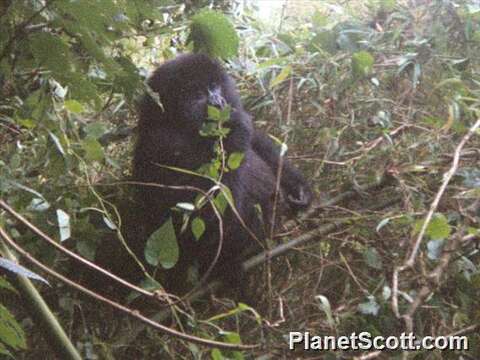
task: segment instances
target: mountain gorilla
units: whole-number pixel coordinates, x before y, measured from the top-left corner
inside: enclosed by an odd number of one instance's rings
[[[133,178],[135,182],[152,183],[170,186],[187,186],[199,188],[206,192],[215,185],[211,180],[169,168],[173,167],[195,171],[202,165],[208,163],[215,157],[214,146],[216,139],[200,135],[199,131],[208,117],[208,105],[223,109],[227,104],[231,107],[230,118],[225,124],[230,130],[223,140],[223,148],[227,155],[236,152],[244,153],[244,157],[239,167],[224,173],[221,182],[229,188],[233,196],[237,215],[229,207],[223,215],[223,241],[220,257],[215,267],[215,273],[234,278],[238,275],[239,253],[256,242],[238,219],[237,213],[258,240],[264,239],[272,216],[277,173],[280,159],[279,148],[264,134],[254,129],[250,117],[244,110],[232,78],[226,73],[218,62],[201,53],[180,56],[163,64],[153,73],[148,83],[155,96],[145,95],[139,106],[138,137],[133,158]],[[195,240],[189,228],[180,234],[181,216],[170,209],[180,202],[192,203],[198,194],[185,188],[176,189],[143,185],[136,185],[136,201],[141,205],[139,219],[143,240],[131,245],[142,253],[147,237],[162,225],[168,217],[173,216],[180,247],[180,259],[173,271],[173,278],[167,274],[165,284],[167,289],[179,281],[178,274],[186,272],[188,265],[196,261],[200,275],[204,273],[213,261],[219,245],[219,223],[208,203],[199,212],[206,225],[206,230],[200,240]],[[280,190],[278,197],[280,208],[295,211],[309,207],[312,199],[312,191],[300,172],[284,159],[282,168]],[[258,205],[262,211],[259,217]]]

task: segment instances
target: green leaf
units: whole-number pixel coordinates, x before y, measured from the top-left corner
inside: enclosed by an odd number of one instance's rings
[[[233,152],[235,153],[231,153],[228,159],[227,164],[230,169],[233,170],[237,169],[241,164],[244,158],[245,154],[241,152]]]
[[[243,311],[247,311],[251,312],[254,316],[256,321],[259,325],[262,323],[262,318],[258,312],[252,307],[244,303],[240,303],[242,302],[238,303],[238,308]]]
[[[433,216],[430,222],[427,227],[425,234],[428,237],[433,240],[441,240],[446,238],[450,235],[451,231],[451,227],[448,222],[447,218],[441,213],[437,213],[433,215]],[[424,221],[423,219],[416,222],[414,226],[414,231],[413,229],[414,234],[418,234],[423,225]]]
[[[246,311],[249,312],[254,315],[255,319],[258,324],[261,324],[262,320],[261,316],[256,311],[256,310],[249,306],[243,303],[239,303],[237,307],[230,310],[224,313],[218,314],[212,317],[207,320],[208,322],[221,320],[238,314]]]
[[[139,70],[131,60],[128,57],[123,56],[115,58],[117,64],[120,65],[120,70],[116,72],[115,77],[114,87],[118,92],[122,92],[126,95],[127,99],[133,99],[135,93],[141,89],[142,84],[142,80],[139,74]]]
[[[279,84],[288,78],[288,77],[292,71],[292,67],[290,65],[286,65],[288,66],[285,66],[276,78],[273,79],[270,84],[270,88],[272,88]]]
[[[286,33],[279,33],[277,36],[279,41],[279,45],[284,45],[286,46],[280,46],[282,49],[282,55],[286,55],[288,53],[292,53],[298,43],[297,38],[294,33],[288,32],[284,32]],[[280,41],[284,43],[282,44],[280,42]]]
[[[145,257],[148,263],[154,266],[158,266],[159,263],[164,269],[169,269],[175,266],[179,258],[179,248],[172,220],[170,217],[164,224],[151,235],[147,241],[145,249]]]
[[[447,238],[451,232],[451,227],[448,222],[447,218],[443,214],[439,213],[434,215],[426,230],[426,235],[433,239],[439,240]]]
[[[225,331],[221,334],[224,336],[225,336],[225,342],[229,343],[230,344],[241,344],[242,342],[242,340],[237,332],[229,331]]]
[[[208,121],[206,122],[205,122],[199,132],[200,135],[205,137],[214,136],[217,129],[217,124],[212,121]]]
[[[70,112],[78,114],[84,112],[85,110],[82,104],[75,100],[68,100],[64,102],[64,104],[65,108]]]
[[[154,292],[155,291],[162,288],[161,284],[154,279],[150,278],[146,278],[140,283],[140,287],[146,290]]]
[[[380,270],[382,269],[382,263],[381,258],[378,252],[375,248],[368,248],[364,251],[363,255],[366,263],[367,263],[367,265],[375,269]]]
[[[202,218],[198,217],[195,217],[192,222],[191,224],[192,232],[196,240],[199,240],[200,238],[204,233],[206,228],[205,223]]]
[[[325,26],[328,25],[329,21],[329,20],[328,16],[324,15],[324,13],[318,10],[316,10],[312,16],[311,21],[312,19],[312,24],[313,24],[315,28],[320,28]]]
[[[69,91],[72,97],[84,102],[88,102],[92,100],[98,100],[98,91],[96,85],[92,82],[86,76],[80,72],[72,72],[63,74],[64,83],[69,86]]]
[[[336,40],[336,33],[330,30],[324,30],[318,32],[311,40],[308,46],[309,50],[313,52],[320,49],[330,54],[336,54],[338,47]]]
[[[212,120],[220,120],[221,116],[220,110],[216,107],[214,106],[208,106],[208,118]]]
[[[107,128],[105,124],[100,122],[93,122],[88,124],[87,124],[84,129],[84,130],[87,135],[87,137],[92,138],[97,140],[101,137],[107,132]]]
[[[76,242],[76,248],[79,254],[83,257],[89,260],[93,261],[95,260],[96,248],[96,244],[92,241],[88,239],[82,239]]]
[[[26,344],[25,335],[22,329],[11,313],[2,305],[0,303],[0,342],[5,344],[10,347],[14,349],[26,349]]]
[[[353,75],[358,78],[364,77],[368,75],[372,72],[374,63],[374,59],[372,55],[365,51],[361,51],[353,54],[352,57],[352,67]]]
[[[269,68],[275,65],[280,65],[284,64],[284,59],[282,58],[272,58],[274,59],[269,59],[262,62],[257,65],[257,70],[259,70]]]
[[[470,235],[480,235],[480,229],[478,229],[473,227],[469,227],[467,233]]]
[[[219,349],[214,348],[211,352],[211,356],[212,360],[224,360],[225,358],[224,359],[223,355]]]
[[[9,358],[14,359],[16,358],[13,355],[6,347],[2,342],[1,344],[1,336],[0,338],[0,355],[4,355]]]
[[[148,277],[141,281],[139,285],[141,288],[149,291],[152,292],[162,289],[162,288],[161,284],[154,279],[150,277]],[[133,301],[141,296],[141,294],[137,292],[132,291],[127,297],[126,299],[127,303],[132,303]]]
[[[230,115],[232,111],[232,110],[231,106],[227,104],[220,112],[219,121],[220,123],[224,123],[230,120]],[[228,129],[223,129],[226,130]]]
[[[62,17],[66,19],[72,19],[74,24],[75,24],[82,29],[87,29],[96,34],[98,38],[104,41],[108,27],[106,26],[113,26],[117,23],[114,20],[114,16],[120,11],[116,1],[110,0],[104,0],[100,1],[92,0],[83,0],[81,1],[60,1],[56,4]]]
[[[203,52],[208,54],[209,56],[227,59],[236,55],[238,50],[239,40],[234,27],[226,16],[219,12],[208,10],[204,10],[193,16],[190,28],[189,42],[193,40],[194,52]]]
[[[35,122],[31,119],[20,119],[16,121],[19,122],[17,123],[24,127],[28,129],[32,129],[36,127],[36,122]]]
[[[93,161],[97,161],[101,162],[104,158],[104,152],[103,148],[99,142],[96,139],[88,137],[82,141],[82,148],[84,149],[85,153],[85,158],[88,160]]]
[[[241,344],[241,339],[240,335],[236,332],[227,331],[223,331],[222,334],[225,338],[225,342],[227,343],[234,344]],[[236,352],[232,353],[234,354],[234,359],[236,360],[240,360],[244,359],[244,358],[241,352],[236,351]]]
[[[387,12],[390,12],[394,10],[396,5],[396,0],[381,0],[379,1],[380,9]]]
[[[225,187],[222,190],[213,200],[214,204],[222,215],[223,215],[225,210],[227,207],[229,203],[233,203],[233,197],[229,189]]]
[[[340,50],[345,51],[352,53],[364,47],[365,43],[369,41],[368,36],[372,29],[368,29],[366,26],[354,21],[346,20],[335,25],[332,30],[336,35],[336,42]]]
[[[210,164],[207,165],[207,170],[206,174],[212,178],[218,178],[219,175],[220,163],[219,161],[215,161]]]
[[[39,66],[43,66],[52,71],[55,76],[60,76],[70,71],[71,57],[69,47],[65,41],[60,37],[49,32],[38,32],[31,35],[29,41],[33,55]]]

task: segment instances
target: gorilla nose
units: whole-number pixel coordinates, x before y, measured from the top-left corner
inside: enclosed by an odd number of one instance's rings
[[[222,109],[226,106],[226,101],[224,97],[222,96],[220,88],[217,87],[212,90],[210,88],[208,91],[208,104],[219,108]]]

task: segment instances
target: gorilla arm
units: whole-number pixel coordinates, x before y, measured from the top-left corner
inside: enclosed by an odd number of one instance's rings
[[[292,210],[296,211],[306,209],[311,203],[313,196],[312,190],[300,172],[285,159],[284,159],[282,168],[281,179],[281,187]],[[252,148],[269,166],[274,174],[277,175],[280,159],[280,150],[267,135],[255,129],[252,139]]]

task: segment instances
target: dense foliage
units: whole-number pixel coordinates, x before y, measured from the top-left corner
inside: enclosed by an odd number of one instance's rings
[[[103,306],[100,319],[98,303],[62,284],[19,257],[20,266],[1,247],[0,353],[20,359],[39,359],[52,352],[26,308],[17,305],[23,296],[12,287],[18,274],[32,279],[85,359],[152,358],[286,358],[309,356],[301,350],[288,354],[285,336],[289,331],[310,331],[317,334],[343,335],[363,331],[386,336],[411,330],[418,336],[467,335],[470,350],[453,352],[362,353],[385,359],[476,359],[480,353],[480,254],[478,250],[480,225],[480,179],[478,130],[460,150],[460,162],[444,193],[439,192],[455,157],[455,150],[480,115],[480,8],[475,1],[352,1],[342,5],[297,1],[282,9],[274,25],[256,19],[254,8],[226,1],[112,0],[5,0],[0,5],[0,198],[54,240],[92,261],[104,235],[118,230],[121,221],[114,200],[129,197],[121,182],[128,178],[134,133],[136,96],[147,90],[143,82],[150,69],[179,52],[202,51],[229,61],[227,67],[237,80],[247,108],[259,125],[288,145],[288,156],[305,171],[317,191],[317,206],[298,223],[287,223],[267,247],[302,239],[290,251],[251,270],[251,283],[245,286],[252,302],[237,303],[221,292],[201,297],[197,302],[177,302],[171,307],[145,306],[150,317],[197,336],[233,344],[261,342],[264,347],[247,352],[232,352],[198,345],[173,338]],[[83,266],[55,250],[23,223],[0,208],[0,225],[20,246],[49,267],[70,277],[83,271]],[[168,240],[147,254],[149,264],[170,266],[177,256],[174,231],[166,223],[155,237]],[[321,354],[330,360],[352,356],[352,352]],[[201,238],[203,222],[193,219],[193,231]],[[152,279],[141,284],[145,289],[159,289]],[[138,305],[138,296],[130,294],[124,303]],[[434,198],[442,194],[436,207]]]

